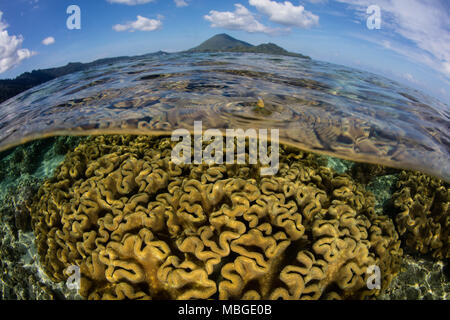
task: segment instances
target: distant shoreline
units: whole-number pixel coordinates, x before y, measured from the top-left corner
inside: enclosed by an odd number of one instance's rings
[[[117,62],[128,59],[136,59],[151,56],[159,56],[170,54],[162,51],[138,56],[125,56],[101,59],[88,63],[69,63],[65,66],[53,68],[34,70],[31,72],[26,72],[13,79],[8,79],[0,80],[0,104],[17,95],[39,85],[65,75],[85,70],[92,67]],[[205,53],[226,52],[249,53],[257,53],[278,55],[295,57],[307,59],[312,59],[301,54],[289,52],[273,43],[263,44],[256,46],[234,38],[226,34],[218,34],[202,43],[202,44],[196,47],[179,53]]]

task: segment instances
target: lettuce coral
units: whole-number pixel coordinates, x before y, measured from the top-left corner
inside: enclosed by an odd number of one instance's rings
[[[415,172],[403,171],[400,175],[393,198],[393,202],[398,212],[396,218],[399,233],[405,238],[407,246],[423,254],[431,253],[433,257],[440,259],[450,258],[450,214],[449,210],[450,198],[450,188],[448,184],[441,180],[427,176],[419,172]]]
[[[84,141],[68,155],[53,177],[42,186],[32,206],[32,222],[39,254],[47,274],[55,281],[67,280],[66,269],[71,265],[79,265],[82,277],[80,295],[90,299],[312,299],[325,298],[334,299],[374,297],[381,290],[368,290],[366,283],[370,275],[366,269],[374,264],[381,269],[382,291],[398,271],[402,252],[398,235],[392,222],[388,217],[375,214],[374,197],[347,175],[337,174],[329,168],[320,166],[315,156],[281,145],[279,173],[273,177],[260,176],[258,165],[175,165],[171,160],[172,143],[168,137],[98,136]]]

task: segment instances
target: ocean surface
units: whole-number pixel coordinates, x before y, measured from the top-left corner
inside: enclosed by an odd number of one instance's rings
[[[420,170],[450,182],[450,165],[449,106],[424,94],[377,75],[319,61],[261,54],[220,53],[208,54],[188,54],[178,53],[134,58],[61,77],[25,92],[0,105],[0,151],[36,139],[56,135],[125,134],[156,134],[169,133],[178,127],[193,130],[194,121],[203,121],[203,128],[232,129],[262,128],[280,129],[280,141],[306,150],[350,160]]]

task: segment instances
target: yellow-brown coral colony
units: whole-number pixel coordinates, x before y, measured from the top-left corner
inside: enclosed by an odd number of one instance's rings
[[[371,274],[366,271],[369,266],[376,265],[381,269],[383,290],[398,271],[402,252],[398,235],[391,220],[374,212],[374,197],[347,175],[337,174],[328,168],[320,166],[313,155],[281,146],[280,169],[276,176],[260,177],[257,165],[174,165],[171,161],[172,142],[167,138],[120,136],[98,136],[81,143],[57,170],[54,177],[42,186],[32,208],[33,225],[41,261],[48,275],[55,281],[65,281],[68,276],[65,272],[70,265],[79,265],[82,277],[80,295],[92,299],[193,299],[197,298],[242,299],[275,299],[362,298],[377,295],[380,290],[368,290],[366,283]]]
[[[444,182],[435,178],[430,177],[419,172],[407,172],[403,171],[400,175],[397,185],[397,192],[393,195],[394,205],[399,211],[396,217],[399,233],[405,237],[406,245],[412,249],[424,254],[431,253],[433,257],[440,259],[450,258],[450,214],[449,210],[450,198],[450,187]]]

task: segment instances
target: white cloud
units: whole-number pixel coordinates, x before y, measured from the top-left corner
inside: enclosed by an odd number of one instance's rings
[[[450,75],[450,62],[446,61],[442,63],[443,68],[445,73],[449,75]]]
[[[242,4],[235,4],[236,8],[234,12],[227,11],[221,12],[214,10],[210,11],[209,15],[205,15],[204,18],[211,22],[211,26],[234,30],[241,30],[253,33],[257,32],[269,34],[275,34],[283,32],[289,32],[291,27],[308,28],[319,24],[319,17],[306,10],[301,5],[297,6],[288,1],[281,3],[269,0],[249,0],[249,4],[254,7],[262,14],[268,17],[270,21],[286,26],[287,28],[272,28],[259,22],[255,14],[251,12]]]
[[[136,21],[127,22],[126,24],[117,24],[113,26],[113,29],[118,32],[129,31],[129,32],[140,31],[153,31],[157,30],[161,28],[163,24],[161,20],[163,17],[158,15],[158,19],[149,19],[138,15]]]
[[[385,39],[380,39],[374,36],[374,37],[365,36],[358,34],[351,33],[350,36],[365,41],[378,45],[394,52],[402,56],[415,63],[420,62],[423,64],[428,66],[433,69],[442,71],[442,66],[439,61],[433,58],[433,56],[422,50],[413,50],[410,45],[405,45],[393,40],[389,41]]]
[[[55,41],[54,37],[50,37],[52,36],[46,38],[42,41],[42,45],[43,44],[47,46],[55,43]]]
[[[7,29],[8,25],[2,21],[3,12],[0,11],[0,74],[12,68],[20,63],[25,59],[29,58],[36,54],[28,49],[21,49],[23,41],[23,37],[21,35],[17,36],[13,35],[9,36]]]
[[[258,32],[263,33],[272,34],[280,30],[278,29],[274,29],[266,26],[261,23],[255,18],[254,14],[249,11],[246,7],[240,4],[235,4],[236,9],[233,13],[229,11],[221,12],[213,10],[209,12],[209,15],[205,15],[204,17],[207,21],[211,22],[211,27],[222,28],[233,30],[241,30],[246,31],[252,33],[256,33]]]
[[[382,43],[383,46],[387,49],[392,49],[392,47],[391,42],[387,40],[383,40]]]
[[[156,1],[154,0],[107,0],[108,2],[113,3],[123,4],[130,5],[137,5],[144,4]]]
[[[267,0],[249,0],[249,4],[255,7],[258,11],[267,16],[268,16],[270,21],[281,24],[287,26],[293,26],[303,28],[309,28],[313,26],[318,25],[319,21],[319,17],[308,11],[301,5],[295,6],[291,2],[287,1],[280,3],[275,1]]]
[[[406,80],[410,81],[410,82],[418,84],[419,83],[413,75],[409,73],[405,73],[403,76]]]
[[[184,0],[174,0],[174,1],[176,5],[176,7],[184,7],[188,6],[188,3]]]
[[[443,2],[438,0],[377,0],[377,5],[379,5],[382,11],[382,24],[381,28],[398,36],[399,35],[409,41],[410,45],[406,46],[398,43],[394,44],[395,40],[389,41],[389,45],[385,45],[385,47],[398,53],[402,53],[406,56],[431,67],[450,77],[450,13]],[[348,4],[360,12],[365,12],[368,6],[373,5],[373,0],[338,0],[336,1]]]

